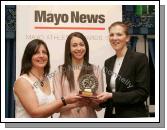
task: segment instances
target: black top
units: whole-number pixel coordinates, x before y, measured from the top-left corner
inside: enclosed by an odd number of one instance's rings
[[[143,53],[133,52],[128,49],[126,53],[121,67],[116,80],[115,87],[116,91],[114,92],[113,93],[113,97],[103,104],[106,108],[105,115],[106,119],[108,116],[108,118],[112,117],[112,110],[113,106],[115,107],[116,115],[116,117],[143,117],[148,116],[148,112],[146,108],[144,103],[146,100],[148,96],[149,92],[149,68],[147,56]],[[116,59],[116,55],[115,55],[105,61],[105,67],[106,81],[107,85],[106,90],[108,92],[112,92],[110,85],[110,82],[113,69]]]

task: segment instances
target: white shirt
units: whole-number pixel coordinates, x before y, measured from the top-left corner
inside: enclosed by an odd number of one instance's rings
[[[117,76],[118,78],[118,74],[122,65],[122,64],[124,57],[125,56],[121,57],[117,57],[114,65],[113,71],[110,82],[110,86],[112,90],[112,92],[113,92],[117,91],[114,89],[117,87],[115,85],[116,81],[115,83]],[[113,108],[113,114],[115,114],[115,108]]]

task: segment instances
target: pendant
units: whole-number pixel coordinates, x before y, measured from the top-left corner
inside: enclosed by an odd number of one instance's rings
[[[77,112],[79,113],[80,112],[80,108],[77,108]]]

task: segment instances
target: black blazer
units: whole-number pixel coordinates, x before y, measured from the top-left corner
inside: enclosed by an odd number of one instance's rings
[[[116,115],[116,117],[121,117],[119,118],[128,117],[144,117],[148,116],[148,111],[144,103],[146,100],[148,96],[149,92],[149,68],[147,56],[143,53],[133,52],[128,49],[126,53],[121,67],[116,80],[116,92],[113,92],[113,96],[111,100],[110,98],[105,104],[106,109],[104,118],[108,118],[112,117],[112,110],[113,106],[115,107]],[[106,90],[108,92],[112,92],[110,85],[110,81],[114,64],[116,59],[116,55],[115,55],[105,61],[105,67],[106,81],[107,85]]]

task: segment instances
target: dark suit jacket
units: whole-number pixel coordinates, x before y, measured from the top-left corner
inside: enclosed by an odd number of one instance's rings
[[[148,96],[149,92],[149,67],[147,57],[144,53],[133,52],[128,49],[125,56],[121,67],[116,80],[116,92],[113,92],[113,96],[111,100],[110,98],[105,104],[106,109],[104,118],[108,118],[112,117],[112,110],[113,106],[115,107],[116,115],[116,117],[122,117],[120,118],[127,117],[144,117],[148,116],[148,112],[144,103],[146,100]],[[107,87],[106,90],[108,92],[112,92],[110,85],[110,81],[114,64],[116,59],[116,55],[105,61],[105,70]]]

